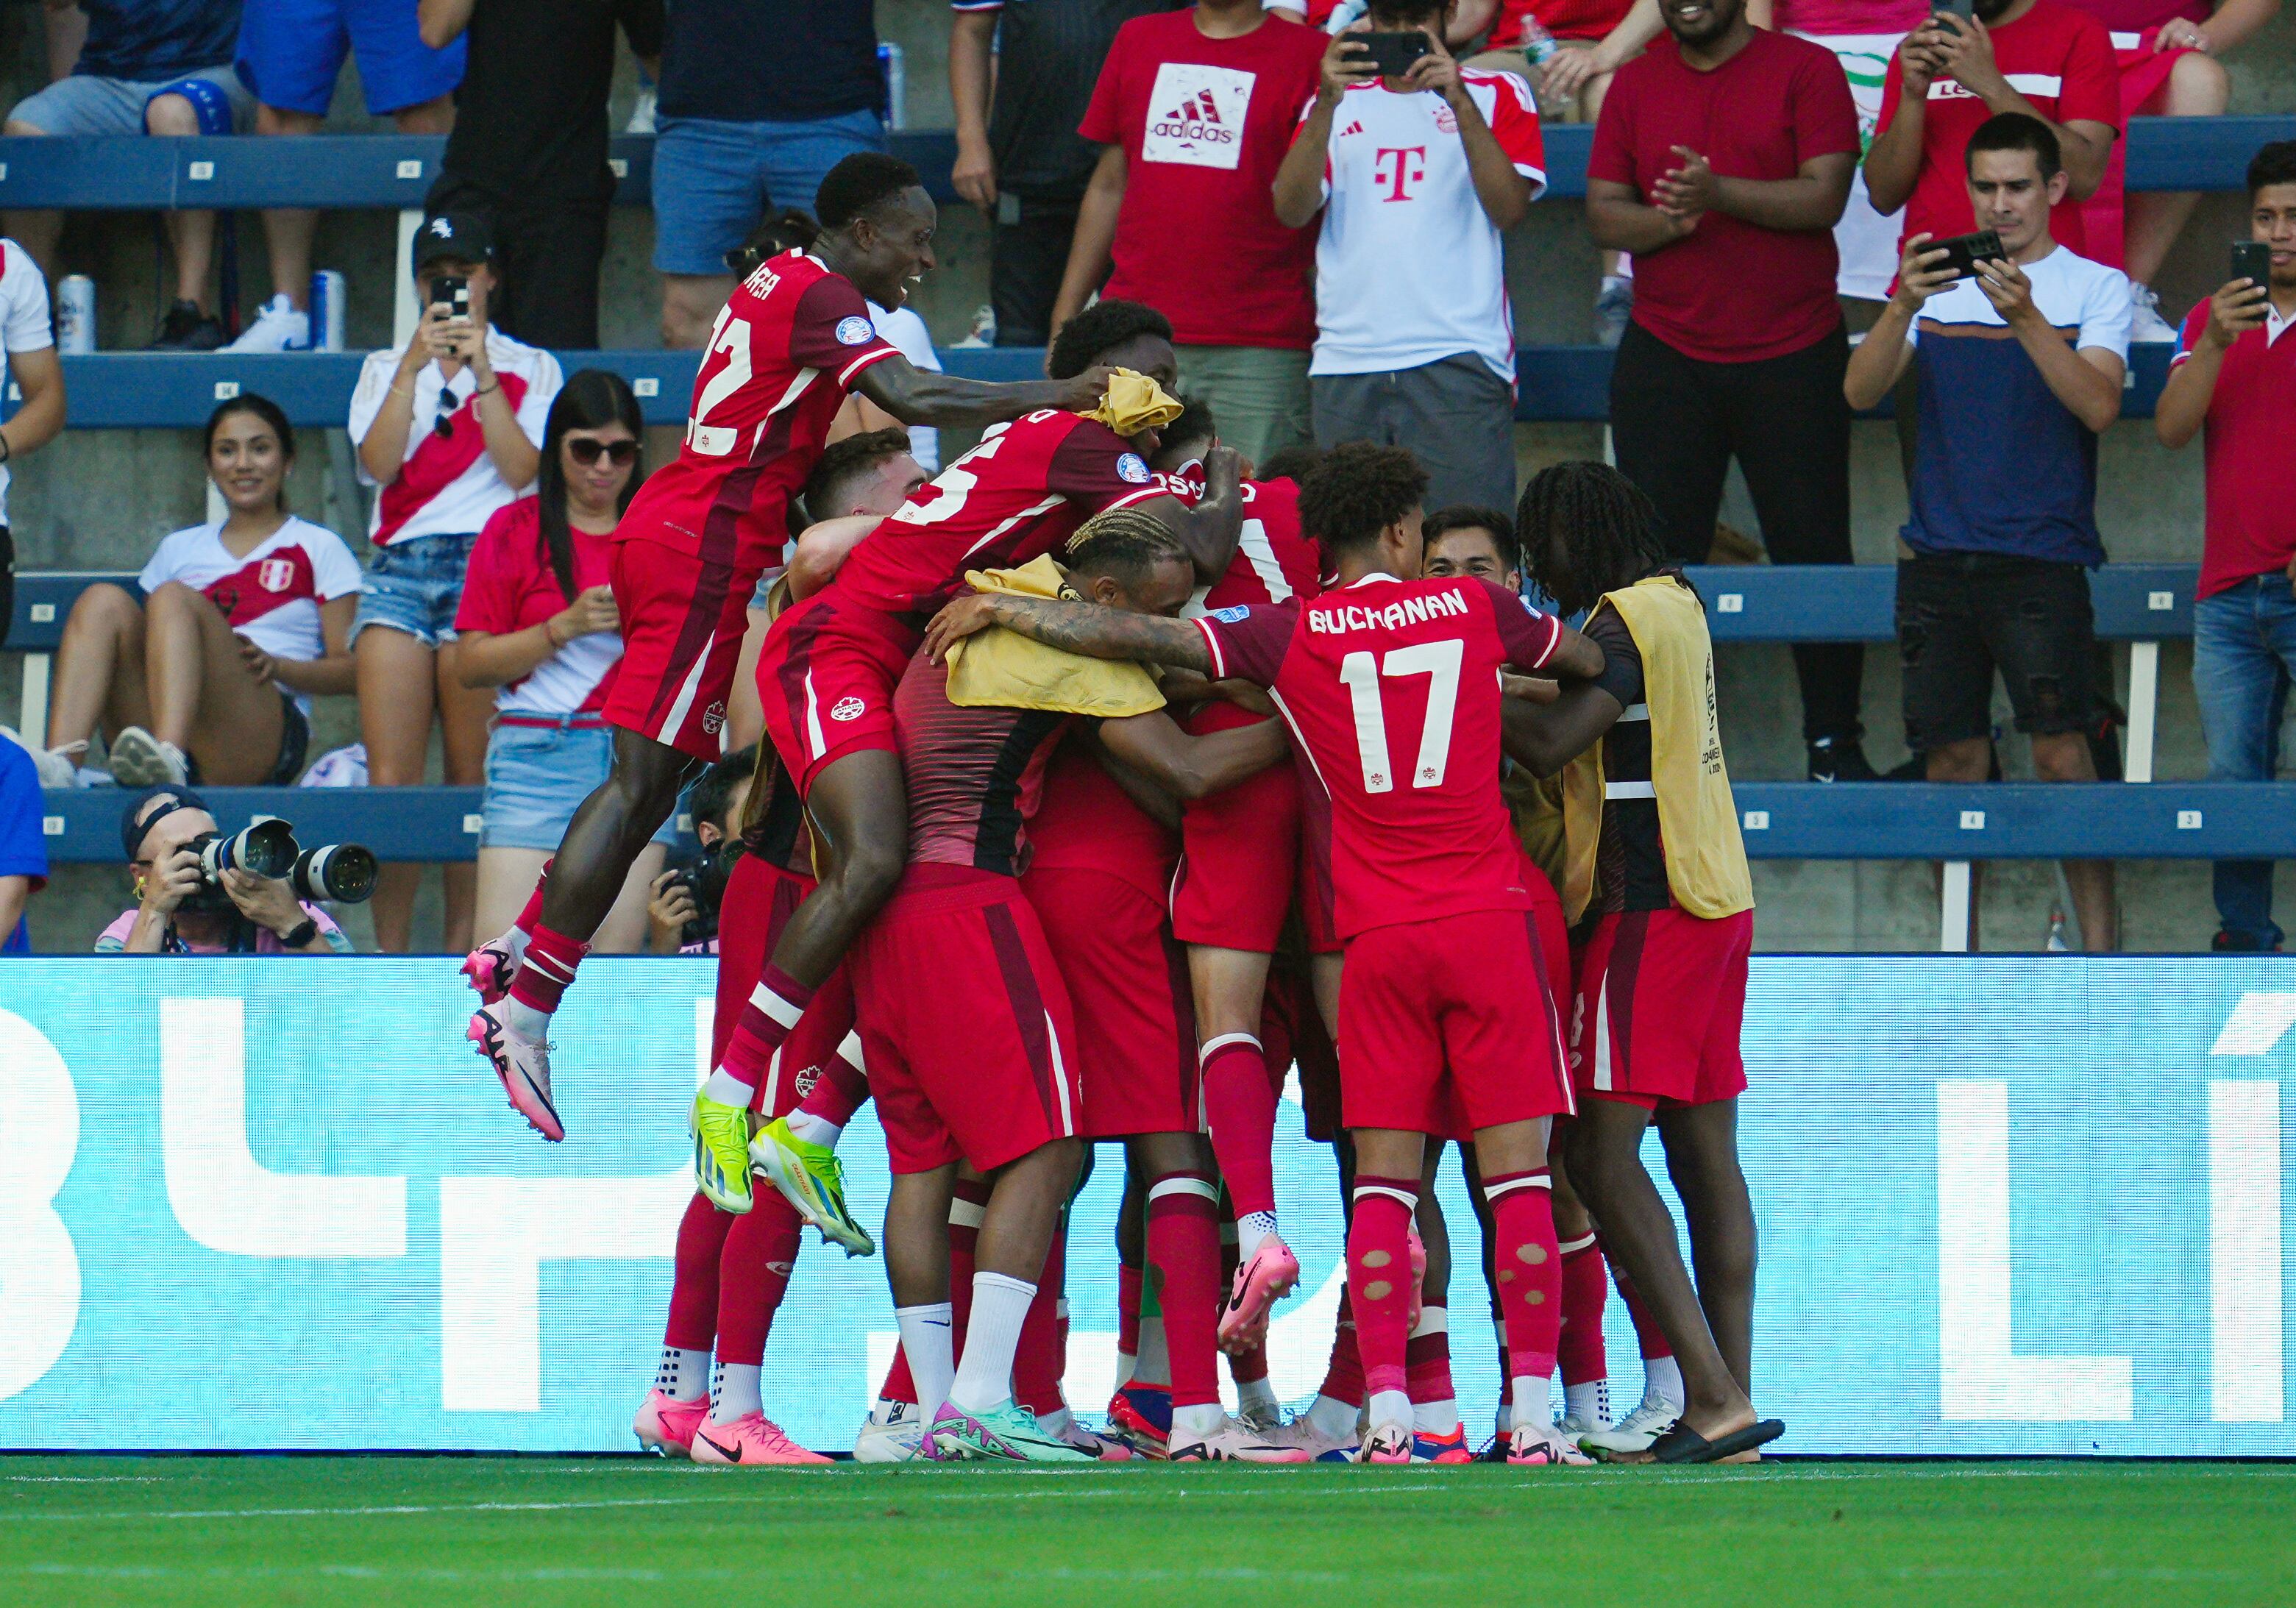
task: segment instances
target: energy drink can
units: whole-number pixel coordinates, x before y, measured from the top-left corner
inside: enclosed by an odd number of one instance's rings
[[[882,42],[878,45],[877,55],[886,90],[888,109],[885,122],[890,130],[899,131],[906,129],[905,56],[902,46],[897,43]]]
[[[346,281],[340,271],[320,269],[313,273],[308,297],[309,350],[339,353],[344,349]]]
[[[62,279],[55,288],[57,349],[63,355],[88,354],[96,350],[96,291],[93,280],[86,275],[73,275]]]

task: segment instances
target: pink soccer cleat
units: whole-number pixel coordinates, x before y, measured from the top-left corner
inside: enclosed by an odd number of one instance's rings
[[[1305,1464],[1313,1460],[1309,1452],[1302,1447],[1260,1437],[1231,1416],[1224,1419],[1219,1428],[1202,1436],[1175,1428],[1169,1438],[1168,1458],[1174,1462],[1209,1461],[1234,1461],[1268,1464]]]
[[[1519,1424],[1513,1432],[1505,1460],[1511,1465],[1592,1466],[1594,1460],[1562,1435],[1557,1427],[1550,1423]]]
[[[472,1016],[466,1037],[493,1065],[511,1105],[545,1139],[554,1143],[564,1140],[564,1128],[552,1103],[548,1043],[527,1038],[506,1023],[504,1000],[483,1007]]]
[[[830,1464],[832,1459],[794,1444],[777,1425],[759,1413],[746,1414],[729,1424],[701,1423],[692,1443],[692,1459],[698,1464],[734,1465],[808,1465]]]
[[[1396,1465],[1410,1464],[1413,1460],[1414,1432],[1411,1425],[1390,1423],[1376,1426],[1365,1437],[1356,1459],[1358,1463]]]
[[[505,997],[520,963],[503,937],[485,941],[469,954],[460,970],[484,1005],[493,1005]]]
[[[687,1458],[693,1455],[693,1440],[707,1415],[709,1401],[707,1395],[687,1401],[679,1401],[656,1388],[650,1392],[634,1419],[633,1430],[642,1447],[668,1458]]]
[[[1296,1257],[1281,1238],[1271,1235],[1236,1272],[1230,1299],[1222,1309],[1217,1331],[1219,1349],[1233,1355],[1246,1352],[1265,1344],[1269,1312],[1275,1302],[1297,1285],[1301,1270]]]

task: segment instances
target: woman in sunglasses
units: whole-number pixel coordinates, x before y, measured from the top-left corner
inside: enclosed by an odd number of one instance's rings
[[[517,916],[576,808],[608,773],[611,740],[600,715],[623,653],[615,604],[607,583],[611,533],[644,477],[638,463],[643,421],[636,398],[622,377],[586,369],[570,378],[547,414],[535,496],[515,501],[491,516],[472,550],[455,619],[458,673],[468,688],[496,688],[494,728],[487,750],[476,896],[477,920],[482,931],[503,931]],[[601,952],[634,951],[646,934],[647,887],[675,833],[673,818],[635,864],[593,948]]]

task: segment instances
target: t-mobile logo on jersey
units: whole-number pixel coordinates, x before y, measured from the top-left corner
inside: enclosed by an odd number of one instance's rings
[[[1234,70],[1186,62],[1165,62],[1160,67],[1150,101],[1151,111],[1143,137],[1142,160],[1230,169],[1239,167],[1242,136],[1257,75]]]
[[[1374,172],[1376,181],[1386,189],[1381,199],[1390,202],[1407,201],[1413,199],[1409,187],[1423,181],[1426,176],[1424,146],[1406,148],[1380,148],[1375,152]]]

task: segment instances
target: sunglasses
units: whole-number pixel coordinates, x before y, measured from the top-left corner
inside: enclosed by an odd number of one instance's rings
[[[563,443],[576,463],[586,467],[594,465],[603,455],[616,466],[626,466],[635,462],[639,449],[638,443],[627,439],[609,443],[586,438],[569,438]]]

